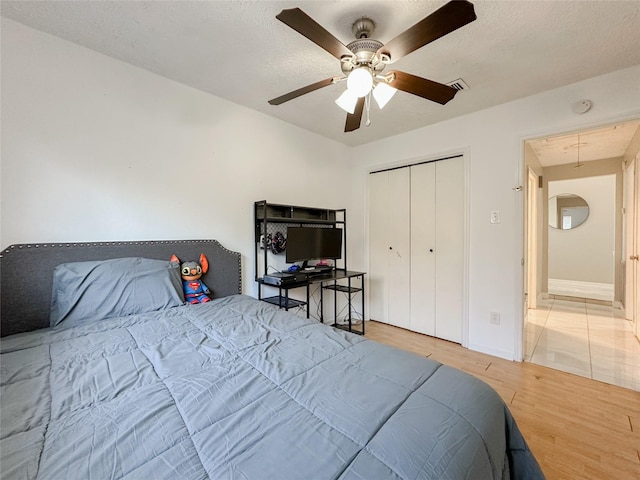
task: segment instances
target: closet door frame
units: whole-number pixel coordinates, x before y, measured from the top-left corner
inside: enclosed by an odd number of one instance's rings
[[[435,155],[409,159],[403,161],[377,165],[366,170],[367,175],[386,170],[408,167],[419,164],[446,160],[455,157],[462,157],[464,172],[463,227],[464,231],[462,297],[462,320],[461,343],[463,347],[468,348],[469,338],[469,284],[470,218],[470,149],[466,147]],[[366,259],[368,271],[371,271],[370,260],[369,218],[370,213],[369,204],[369,183],[366,179],[364,196],[366,208],[365,213]],[[367,306],[371,299],[366,298]]]

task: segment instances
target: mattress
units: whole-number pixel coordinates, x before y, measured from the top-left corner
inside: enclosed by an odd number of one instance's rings
[[[198,305],[181,306],[155,312],[98,321],[69,328],[46,329],[5,337],[1,342],[0,476],[4,479],[368,479],[470,479],[545,478],[506,406],[492,388],[475,377],[425,358],[305,319],[241,294]]]

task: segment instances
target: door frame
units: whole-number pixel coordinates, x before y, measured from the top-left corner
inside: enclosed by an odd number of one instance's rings
[[[524,271],[523,274],[523,297],[521,306],[522,316],[522,341],[521,350],[523,357],[526,353],[528,314],[528,309],[537,307],[538,287],[538,273],[537,262],[539,253],[538,234],[538,216],[540,215],[538,211],[539,187],[540,177],[532,168],[527,167],[527,178],[525,194],[525,203],[524,208],[526,209],[525,220],[524,249],[523,264]]]
[[[540,213],[538,212],[539,192],[539,177],[533,169],[528,168],[527,209],[528,220],[527,225],[527,259],[525,266],[527,270],[526,299],[526,308],[537,308],[538,284],[538,270],[537,266],[538,252],[538,220]]]
[[[625,211],[625,247],[623,252],[625,267],[625,291],[624,306],[625,318],[631,321],[633,331],[636,337],[640,339],[640,294],[639,290],[640,282],[640,261],[638,257],[640,253],[640,152],[638,152],[628,165],[624,165],[624,175],[625,197],[624,201]],[[626,190],[630,185],[631,191]]]
[[[625,222],[624,231],[624,244],[623,259],[625,266],[625,279],[624,306],[625,318],[633,323],[635,333],[636,305],[636,294],[634,286],[636,275],[633,261],[630,257],[635,255],[635,240],[637,233],[637,226],[635,221],[637,204],[636,179],[635,171],[638,159],[634,158],[629,165],[625,165],[623,173],[624,197],[623,201]]]
[[[525,194],[517,196],[517,211],[521,216],[519,224],[519,242],[522,247],[518,260],[522,266],[522,270],[517,270],[515,281],[519,288],[520,294],[515,300],[516,304],[515,309],[518,315],[522,315],[521,319],[516,319],[514,331],[514,361],[523,361],[524,357],[526,339],[524,330],[526,317],[524,315],[522,306],[525,300],[525,279],[528,274],[526,259],[528,254],[526,237],[527,211],[527,200]],[[568,134],[581,130],[587,130],[639,119],[636,114],[602,120],[597,122],[585,123],[534,132],[519,136],[520,160],[517,165],[516,172],[516,179],[514,190],[524,193],[523,185],[527,185],[528,169],[526,163],[525,149],[527,141],[541,137]],[[637,167],[635,187],[636,193],[636,205],[640,206],[640,202],[637,197],[640,197],[640,176]],[[640,262],[636,262],[636,281],[636,292],[640,283]],[[636,310],[640,310],[640,294],[636,293],[636,301],[635,299]],[[636,336],[640,339],[640,322],[635,322]],[[640,211],[636,211],[637,225],[640,223]],[[636,240],[640,234],[640,224],[636,231]],[[637,243],[640,251],[640,239]]]
[[[633,320],[635,336],[640,340],[640,321],[639,317],[640,311],[640,254],[640,152],[637,153],[635,160],[634,204],[635,208],[635,213],[633,221],[635,254],[634,281],[634,316]]]

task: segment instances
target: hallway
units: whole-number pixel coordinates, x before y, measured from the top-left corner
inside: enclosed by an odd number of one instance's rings
[[[631,323],[624,318],[621,311],[610,306],[598,304],[584,299],[557,296],[539,302],[537,309],[529,309],[526,331],[525,361],[537,364],[611,384],[640,391],[640,341],[633,335]]]

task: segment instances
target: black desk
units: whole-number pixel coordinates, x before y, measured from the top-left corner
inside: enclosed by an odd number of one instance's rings
[[[334,294],[334,322],[332,326],[352,332],[364,335],[365,327],[365,295],[364,272],[348,271],[338,269],[328,273],[306,275],[304,280],[298,280],[277,285],[265,283],[262,278],[258,278],[258,299],[275,305],[286,310],[306,305],[307,319],[310,315],[309,309],[310,291],[310,286],[314,284],[321,284],[320,295],[320,321],[324,324],[323,290],[332,290]],[[362,331],[353,330],[352,313],[352,295],[361,291]],[[344,325],[337,323],[337,292],[347,293],[348,302],[348,323]],[[306,302],[289,298],[289,290],[302,287],[306,288]],[[279,292],[277,296],[262,298],[262,285],[278,288]],[[361,287],[352,286],[352,280],[359,278]],[[339,280],[347,280],[347,285],[339,284]]]

